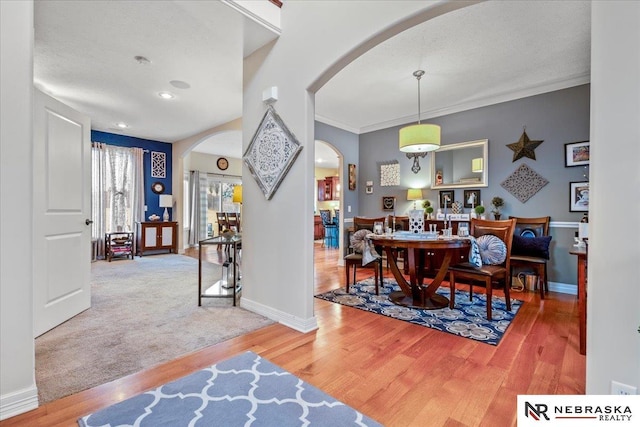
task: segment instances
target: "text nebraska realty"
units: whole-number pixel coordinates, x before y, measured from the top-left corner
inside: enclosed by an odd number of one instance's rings
[[[566,405],[564,406],[553,406],[553,413],[556,419],[569,418],[580,418],[597,419],[601,421],[630,421],[632,416],[632,411],[629,406],[617,405],[594,406],[588,405]],[[529,402],[525,402],[525,411],[532,415],[537,415],[541,418],[544,417],[547,421],[549,418],[546,413],[549,411],[547,404],[539,404],[532,406]]]

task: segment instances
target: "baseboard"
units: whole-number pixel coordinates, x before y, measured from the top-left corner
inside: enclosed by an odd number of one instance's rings
[[[564,283],[556,282],[549,282],[549,291],[568,294],[575,295],[577,295],[577,286],[573,284]]]
[[[266,317],[298,331],[305,333],[318,329],[318,326],[316,317],[312,317],[307,319],[302,319],[292,315],[256,302],[242,296],[240,303],[241,307]]]
[[[4,420],[9,418],[38,408],[39,404],[37,387],[34,385],[32,387],[8,394],[0,396],[0,420]]]

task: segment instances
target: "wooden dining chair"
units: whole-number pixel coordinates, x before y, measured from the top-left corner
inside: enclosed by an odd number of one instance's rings
[[[383,285],[382,257],[380,257],[364,266],[362,265],[363,259],[363,253],[354,251],[344,256],[346,279],[346,292],[349,293],[350,279],[350,270],[353,266],[353,283],[356,284],[356,271],[358,266],[370,268],[374,268],[375,274],[375,283],[376,295],[379,295],[379,287]],[[375,222],[384,222],[385,217],[375,218],[359,217],[355,216],[353,222],[353,233],[350,238],[351,242],[350,249],[353,249],[354,243],[354,239],[361,239],[360,235],[357,231],[366,230],[372,233],[373,227]]]
[[[219,236],[222,232],[222,231],[228,228],[228,221],[226,212],[216,212],[216,219],[218,226],[218,234]]]
[[[238,213],[234,212],[229,212],[227,213],[228,223],[228,228],[237,232],[240,232],[240,219]]]
[[[483,260],[480,268],[469,262],[457,264],[449,267],[450,295],[450,309],[455,308],[455,287],[457,279],[464,279],[469,281],[469,290],[470,300],[473,300],[473,282],[482,282],[486,289],[487,319],[492,321],[492,298],[494,283],[503,282],[504,292],[507,310],[511,312],[510,289],[511,282],[510,257],[512,241],[516,220],[514,219],[492,221],[488,220],[472,219],[470,226],[470,235],[475,237],[480,249],[480,255]],[[489,235],[495,236],[502,242],[503,246]],[[481,239],[481,235],[486,237]]]
[[[511,269],[522,267],[528,267],[534,269],[538,278],[540,297],[543,300],[548,290],[547,262],[550,257],[549,246],[551,239],[549,235],[550,216],[530,218],[509,216],[516,220],[511,258]]]

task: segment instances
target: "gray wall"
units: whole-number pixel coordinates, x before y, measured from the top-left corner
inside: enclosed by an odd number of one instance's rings
[[[342,170],[339,172],[343,180],[343,203],[341,207],[341,219],[352,217],[359,208],[359,190],[364,186],[359,169],[359,140],[358,135],[353,133],[315,121],[315,139],[323,141],[331,145],[340,152],[343,158]],[[357,183],[356,190],[349,190],[348,185],[348,164],[356,164]],[[350,205],[351,213],[347,212]]]
[[[442,145],[482,139],[489,139],[489,186],[480,188],[482,200],[487,208],[493,196],[501,196],[506,202],[501,214],[528,217],[551,215],[551,222],[577,222],[583,214],[569,211],[569,182],[588,180],[588,169],[581,167],[564,167],[564,143],[589,140],[590,100],[590,88],[588,84],[571,88],[431,119],[424,121],[442,125]],[[396,215],[401,215],[412,207],[412,202],[406,201],[406,190],[411,187],[424,188],[430,181],[430,156],[420,160],[421,170],[417,175],[411,171],[412,161],[398,150],[398,126],[360,135],[358,188],[359,208],[353,215],[376,216],[389,213],[382,210],[381,201],[382,196],[395,196],[397,201]],[[561,283],[576,284],[576,260],[568,252],[572,245],[575,228],[554,227],[551,231],[552,237],[552,258],[549,264],[549,280]],[[522,203],[499,185],[524,162],[550,182],[526,202]],[[513,152],[506,145],[519,140],[525,125],[530,140],[545,140],[535,149],[536,159],[523,158],[513,162]],[[380,163],[395,160],[400,161],[401,181],[399,187],[380,187]],[[365,194],[363,183],[368,180],[374,181],[374,194]],[[425,197],[433,201],[437,200],[437,190],[424,189]],[[463,189],[455,189],[455,200],[462,201]]]

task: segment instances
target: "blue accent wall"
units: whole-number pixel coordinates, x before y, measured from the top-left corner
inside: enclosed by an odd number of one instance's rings
[[[164,184],[165,190],[165,194],[172,194],[172,145],[168,143],[145,139],[93,130],[91,132],[91,138],[93,142],[99,142],[111,145],[125,147],[135,147],[144,149],[148,151],[144,153],[144,175],[145,203],[147,206],[146,218],[153,214],[162,216],[164,209],[159,207],[159,195],[155,193],[151,190],[151,184],[157,182]],[[151,177],[151,151],[162,152],[166,153],[166,174],[165,178],[159,178]],[[172,209],[169,209],[170,217],[172,217]]]

